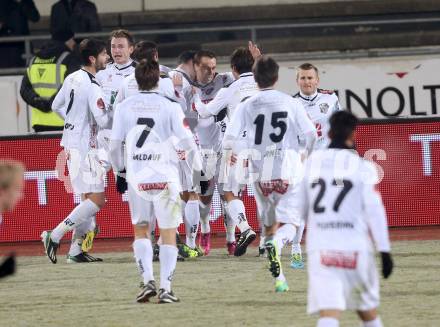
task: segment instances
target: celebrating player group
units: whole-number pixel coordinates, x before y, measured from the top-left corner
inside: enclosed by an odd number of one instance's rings
[[[89,263],[103,260],[89,254],[98,231],[95,216],[105,204],[104,180],[109,169],[114,171],[118,192],[127,196],[134,233],[133,252],[142,281],[136,302],[148,302],[157,295],[159,304],[179,302],[171,287],[177,260],[209,255],[211,249],[210,216],[214,189],[220,194],[226,231],[226,244],[229,255],[242,256],[257,237],[248,222],[241,194],[245,187],[253,188],[261,231],[259,254],[267,257],[276,292],[289,291],[280,258],[283,247],[291,245],[291,268],[305,268],[300,245],[304,228],[307,223],[308,309],[309,314],[319,313],[318,327],[338,326],[340,313],[347,308],[357,311],[365,327],[383,326],[376,311],[379,304],[379,281],[375,265],[374,247],[381,253],[383,277],[388,278],[393,268],[385,213],[380,196],[375,187],[378,178],[375,165],[361,158],[355,150],[356,117],[340,108],[335,92],[319,89],[319,69],[310,63],[301,64],[292,78],[292,85],[295,79],[300,91],[292,96],[276,90],[279,66],[272,57],[261,55],[259,48],[252,43],[234,50],[230,58],[231,73],[216,73],[216,54],[207,50],[182,52],[174,69],[160,65],[157,44],[147,41],[135,42],[127,30],[117,30],[110,34],[111,61],[104,42],[87,38],[79,44],[83,68],[68,76],[55,98],[52,107],[65,121],[61,144],[65,152],[72,189],[81,196],[81,203],[51,231],[43,231],[41,236],[46,254],[52,263],[56,263],[60,241],[67,232],[73,231],[67,263]],[[160,261],[160,279],[157,287],[153,271],[153,260]],[[185,241],[181,240],[177,230],[181,223],[185,224]],[[158,239],[153,236],[157,226],[161,235]],[[241,232],[236,240],[236,227]]]

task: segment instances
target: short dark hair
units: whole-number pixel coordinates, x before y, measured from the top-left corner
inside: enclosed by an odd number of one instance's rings
[[[96,58],[97,58],[100,53],[106,49],[106,44],[104,41],[96,39],[85,39],[80,43],[79,48],[79,50],[82,64],[86,65],[87,66],[91,64],[89,57],[92,56]]]
[[[196,51],[194,50],[185,50],[187,51],[183,51],[178,57],[178,64],[185,64],[192,60],[194,60],[194,55],[195,57]]]
[[[147,91],[157,87],[159,81],[160,75],[159,64],[155,61],[149,61],[143,58],[135,68],[135,77],[138,84],[139,89]]]
[[[158,47],[156,43],[151,41],[140,41],[136,43],[136,44],[132,55],[133,59],[139,62],[145,59],[149,61],[151,61],[155,60],[154,56],[158,55]]]
[[[302,63],[297,69],[297,79],[298,77],[299,70],[311,70],[311,69],[315,70],[316,74],[319,75],[319,71],[317,67],[314,65],[310,63]]]
[[[110,40],[113,38],[126,38],[130,47],[134,45],[134,39],[130,32],[128,30],[122,29],[111,31]]]
[[[250,50],[244,47],[240,47],[236,49],[235,49],[231,56],[230,63],[232,68],[234,69],[240,74],[251,72],[254,63],[254,59]]]
[[[201,58],[205,57],[212,58],[210,59],[216,58],[216,57],[215,53],[209,50],[200,50],[198,51],[197,51],[194,57],[193,61],[194,63],[199,65],[201,61]]]
[[[353,114],[347,111],[336,111],[330,118],[330,126],[329,137],[333,140],[345,142],[352,133],[352,132],[356,130],[356,127],[358,123],[358,118]]]
[[[270,87],[274,85],[278,79],[279,66],[276,61],[272,58],[268,56],[261,56],[255,63],[253,67],[253,71],[255,80],[260,88],[265,88]]]

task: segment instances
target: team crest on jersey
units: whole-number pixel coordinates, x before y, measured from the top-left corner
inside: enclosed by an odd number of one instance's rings
[[[213,92],[214,88],[215,87],[212,87],[207,89],[203,92],[207,95],[209,95]]]
[[[328,112],[329,106],[327,103],[322,103],[319,105],[320,109],[321,113],[327,114],[326,113]]]
[[[112,82],[112,75],[110,74],[107,79],[107,80],[109,83]]]
[[[97,107],[102,110],[105,110],[105,104],[102,98],[99,98],[97,101]]]

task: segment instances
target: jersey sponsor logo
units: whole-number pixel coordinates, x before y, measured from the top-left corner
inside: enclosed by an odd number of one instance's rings
[[[320,259],[321,264],[328,267],[333,267],[347,269],[356,269],[357,265],[358,252],[354,252],[332,251],[322,251],[320,254],[321,258]]]
[[[161,158],[161,154],[134,154],[132,158],[133,160],[144,161],[159,161]]]
[[[259,182],[259,187],[263,194],[263,195],[267,197],[269,195],[274,192],[277,193],[281,194],[285,194],[288,190],[289,184],[287,180],[277,179],[278,180],[273,180],[265,182]]]
[[[142,183],[138,184],[138,190],[140,191],[159,190],[163,190],[167,188],[168,184],[169,183],[164,182],[162,183],[158,182],[160,183]]]
[[[99,98],[97,101],[97,107],[102,110],[105,110],[105,104],[102,98]]]
[[[329,106],[327,103],[323,103],[319,104],[319,106],[321,113],[326,114],[328,112]]]

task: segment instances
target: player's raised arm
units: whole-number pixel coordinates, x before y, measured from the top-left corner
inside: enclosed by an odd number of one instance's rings
[[[219,91],[212,101],[207,104],[203,103],[197,93],[194,96],[194,104],[193,109],[197,111],[201,118],[205,118],[218,115],[222,110],[226,108],[231,95],[229,93],[227,88],[223,88],[219,90]]]

